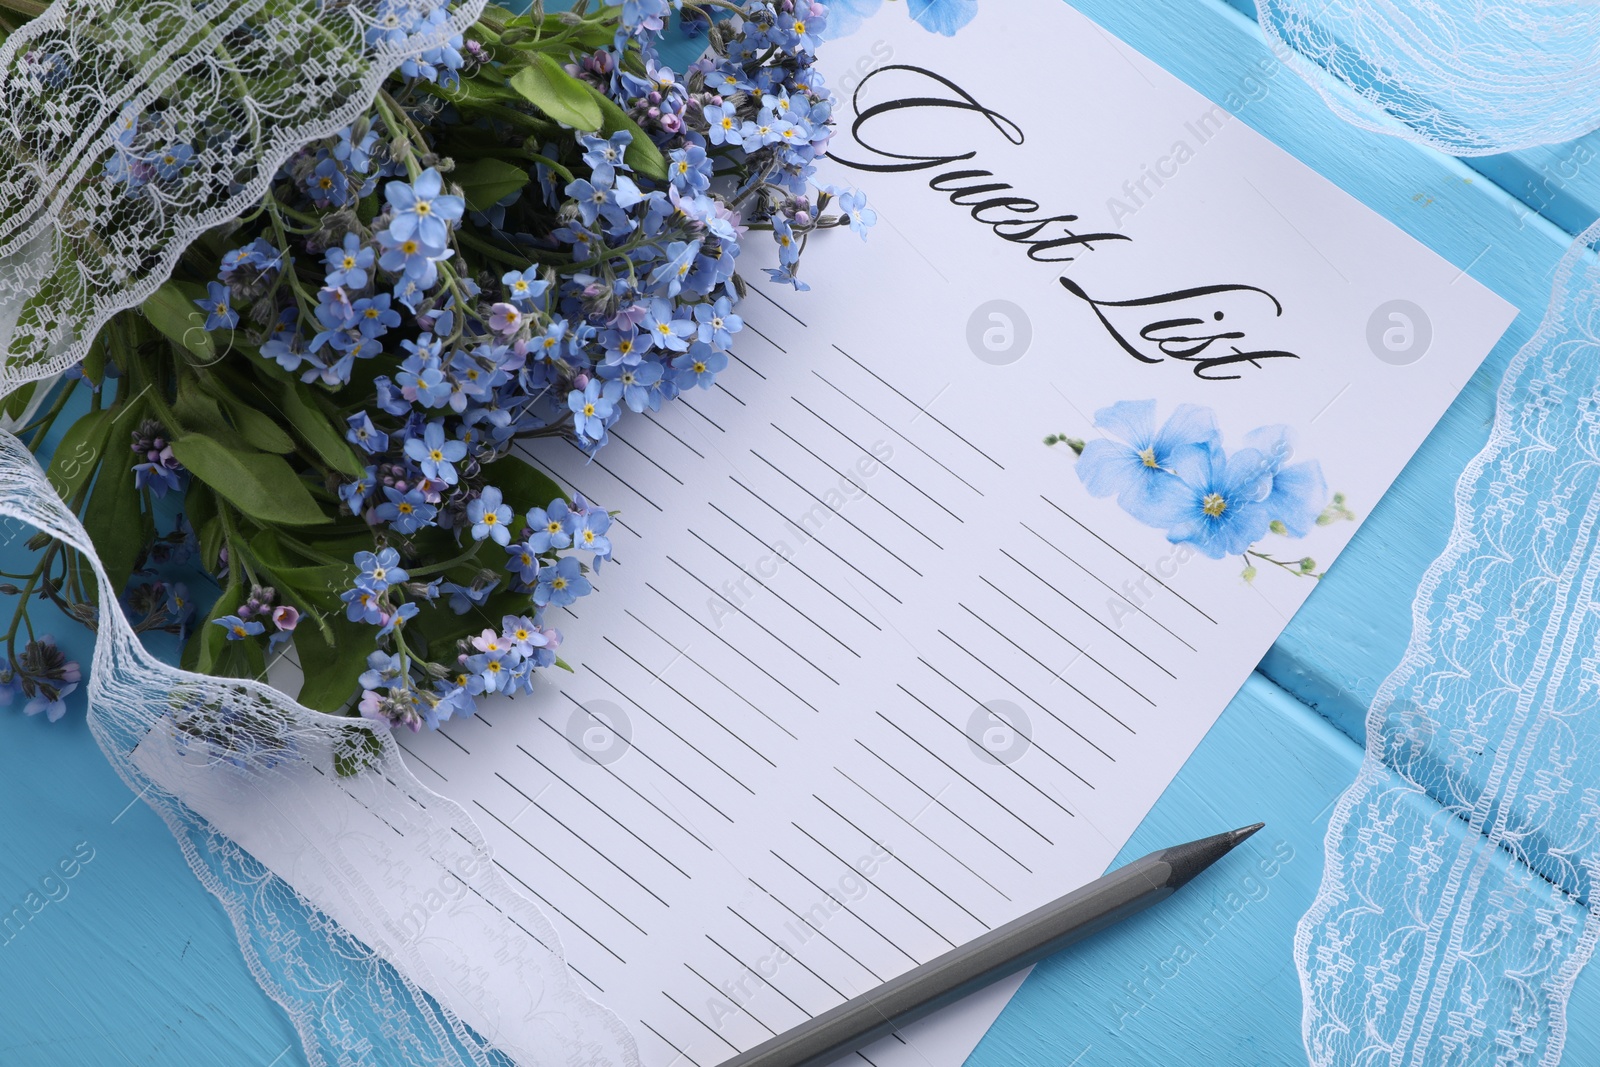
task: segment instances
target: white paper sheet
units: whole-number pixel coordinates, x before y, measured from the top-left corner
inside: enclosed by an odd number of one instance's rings
[[[575,674],[552,674],[534,697],[488,703],[482,716],[402,741],[422,781],[473,809],[502,867],[547,909],[586,988],[632,1026],[648,1067],[711,1065],[1080,884],[1104,869],[1316,582],[1260,560],[1254,583],[1241,581],[1242,560],[1188,554],[1081,485],[1070,450],[1041,443],[1050,432],[1094,440],[1094,412],[1119,401],[1154,399],[1161,419],[1183,402],[1211,407],[1230,450],[1259,425],[1289,424],[1298,436],[1293,462],[1315,459],[1358,518],[1367,514],[1513,317],[1511,307],[1058,0],[988,3],[954,40],[921,31],[895,3],[828,48],[842,95],[834,154],[843,161],[927,164],[896,173],[831,168],[832,179],[864,187],[881,219],[868,244],[841,230],[812,241],[804,266],[810,294],[755,284],[732,364],[715,388],[622,423],[594,463],[561,445],[541,449],[538,463],[619,515],[615,558],[574,613],[555,612]],[[867,1050],[874,1065],[960,1063],[1015,983]],[[1260,546],[1282,559],[1328,565],[1358,525],[1344,521]],[[1061,62],[1009,63],[1022,41],[1046,43]],[[1207,345],[1172,338],[1229,334]]]

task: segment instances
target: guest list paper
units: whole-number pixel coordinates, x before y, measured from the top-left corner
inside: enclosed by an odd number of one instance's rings
[[[826,48],[839,123],[825,179],[864,190],[879,220],[865,244],[843,228],[812,237],[801,272],[810,292],[768,282],[753,262],[732,359],[714,387],[620,422],[598,458],[546,442],[530,461],[612,511],[615,561],[594,575],[597,594],[552,615],[573,673],[551,671],[532,697],[487,702],[481,715],[400,740],[419,779],[472,809],[502,869],[551,916],[584,989],[628,1022],[647,1066],[710,1066],[1099,876],[1514,316],[1512,307],[1058,0],[991,2],[953,39],[926,32],[893,3]],[[1128,412],[1174,427],[1214,426],[1229,454],[1255,446],[1285,469],[1314,461],[1344,508],[1215,558],[1146,522],[1132,467],[1123,481],[1087,486],[1077,467],[1130,432]],[[863,1052],[877,1066],[960,1063],[1014,984]],[[1047,43],[1071,62],[1016,63],[1006,57]]]

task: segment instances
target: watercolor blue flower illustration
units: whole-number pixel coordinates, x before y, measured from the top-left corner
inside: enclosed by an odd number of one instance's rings
[[[1111,436],[1086,443],[1077,466],[1078,475],[1093,496],[1116,496],[1119,506],[1140,521],[1152,525],[1166,525],[1162,520],[1179,502],[1180,485],[1169,472],[1188,455],[1204,454],[1221,441],[1211,410],[1194,405],[1181,405],[1159,429],[1155,428],[1156,401],[1123,401],[1097,412],[1096,425]]]
[[[1269,534],[1296,539],[1306,537],[1314,528],[1353,517],[1341,493],[1330,494],[1318,461],[1296,460],[1292,431],[1285,425],[1262,426],[1245,435],[1241,449],[1226,451],[1213,410],[1198,405],[1180,404],[1158,425],[1155,400],[1121,401],[1095,413],[1094,424],[1105,436],[1087,442],[1056,433],[1044,438],[1047,445],[1066,444],[1078,455],[1076,473],[1092,497],[1114,497],[1120,507],[1138,522],[1166,531],[1168,540],[1216,560],[1235,555],[1245,560],[1244,578],[1254,579],[1257,560],[1305,577],[1320,578],[1314,559],[1282,560],[1258,546]]]
[[[905,0],[906,11],[914,21],[925,29],[946,36],[952,36],[969,23],[977,13],[977,0]],[[832,0],[828,5],[828,21],[824,36],[830,39],[845,37],[855,32],[864,20],[877,12],[884,0]]]

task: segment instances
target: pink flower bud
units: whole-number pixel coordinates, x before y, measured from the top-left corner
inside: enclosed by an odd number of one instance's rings
[[[278,630],[287,632],[294,630],[298,623],[300,614],[296,608],[290,605],[281,605],[272,612],[272,620]]]

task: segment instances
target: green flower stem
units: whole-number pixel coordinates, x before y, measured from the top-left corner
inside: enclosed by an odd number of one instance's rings
[[[74,391],[73,387],[67,386],[60,390],[49,410],[42,416],[34,421],[28,428],[36,428],[28,446],[30,450],[36,452],[57,418],[65,407]]]
[[[519,257],[500,248],[491,242],[463,229],[456,232],[455,236],[462,244],[512,267],[522,268],[528,263],[525,257]]]
[[[425,567],[408,569],[407,574],[414,578],[420,575],[429,575],[443,572],[452,567],[475,560],[484,542],[475,540],[470,548],[455,558]]]
[[[217,502],[217,513],[223,528],[224,543],[228,553],[228,564],[230,568],[237,566],[241,568],[252,587],[263,585],[254,566],[243,537],[238,531],[230,505],[219,496]]]
[[[307,322],[315,322],[316,304],[306,291],[292,265],[279,272],[279,281],[287,280],[293,291],[303,319]],[[269,190],[263,202],[266,206],[268,216],[281,249],[287,250],[291,248],[280,212],[283,207],[274,194]]]
[[[288,545],[307,558],[329,565],[342,566],[350,566],[352,562],[348,559],[342,559],[319,550],[289,534],[282,528],[277,528],[277,534],[279,541]]]
[[[422,172],[417,153],[418,146],[426,148],[426,140],[399,103],[381,86],[375,101],[392,136],[405,136],[408,150],[404,159],[411,181],[415,182]]]
[[[11,11],[29,18],[37,17],[43,15],[47,9],[48,5],[37,0],[0,0],[0,9]]]
[[[1248,566],[1248,557],[1253,557],[1281,568],[1298,577],[1320,579],[1325,572],[1314,572],[1302,569],[1299,561],[1286,561],[1280,560],[1266,553],[1251,549],[1246,552],[1246,562]]]

